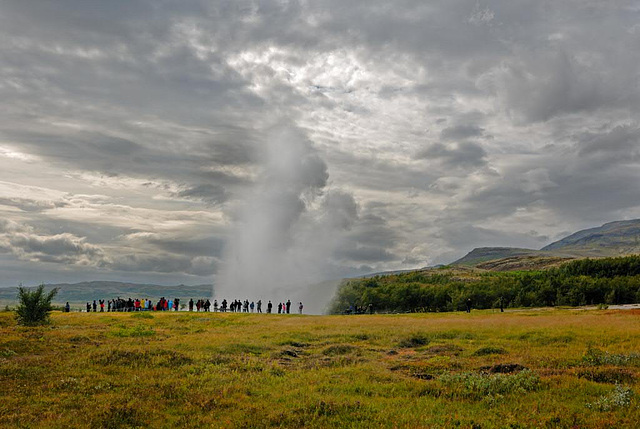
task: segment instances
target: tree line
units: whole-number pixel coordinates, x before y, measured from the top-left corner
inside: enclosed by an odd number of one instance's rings
[[[576,306],[604,304],[624,304],[640,302],[640,256],[576,260],[548,270],[508,272],[492,272],[476,273],[465,277],[446,266],[439,270],[421,271],[348,280],[341,284],[328,312],[335,314],[343,313],[354,307],[368,308],[370,304],[377,312],[439,312],[464,310],[469,298],[474,308],[485,309],[499,307],[501,302],[506,307]]]

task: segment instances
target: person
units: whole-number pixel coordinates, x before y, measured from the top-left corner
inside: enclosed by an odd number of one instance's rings
[[[281,314],[282,312],[282,306],[283,308],[281,301],[278,305],[278,314]]]
[[[267,305],[267,314],[270,314],[272,311],[273,305],[271,301],[269,300],[268,304]]]
[[[291,305],[291,301],[289,300],[287,300],[286,305],[286,314],[290,314]]]
[[[213,306],[214,310],[214,312],[218,312],[219,305],[218,304],[217,299],[215,299],[214,302]]]
[[[70,312],[70,306],[69,302],[66,302],[65,307],[65,312],[68,313]]]
[[[371,303],[370,302],[368,306],[369,314],[373,315],[371,314],[373,314],[373,304]]]
[[[89,302],[87,302],[86,305],[86,310],[88,314],[91,310],[91,306]]]
[[[192,297],[188,303],[188,305],[189,311],[193,311],[194,303]]]
[[[96,300],[93,300],[93,312],[97,312],[97,304]]]
[[[174,302],[175,311],[179,311],[180,299],[175,297]]]
[[[259,300],[257,302],[257,307],[256,312],[258,313],[262,313],[262,308],[261,310],[262,302],[263,301]]]
[[[500,312],[504,312],[504,300],[502,296],[501,296],[499,300]]]
[[[100,312],[104,312],[104,306],[105,308],[104,301],[102,298],[100,301],[99,299],[100,308]]]
[[[210,312],[210,310],[211,304],[209,299],[207,299],[204,304],[204,311],[206,312]]]
[[[252,313],[254,312],[255,304],[253,301],[250,304],[250,312]]]
[[[303,312],[303,306],[302,302],[299,302],[299,314],[302,314]]]
[[[472,304],[471,300],[469,297],[466,302],[466,312],[469,313],[471,312]]]
[[[198,313],[200,311],[202,304],[202,303],[200,299],[196,302],[196,307]]]
[[[222,312],[226,312],[227,308],[227,301],[228,300],[224,299],[223,300],[221,303],[221,310]]]

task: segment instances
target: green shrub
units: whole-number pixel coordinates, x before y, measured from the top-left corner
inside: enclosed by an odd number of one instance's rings
[[[640,364],[640,354],[636,353],[622,354],[615,354],[600,350],[596,348],[589,347],[582,359],[587,364],[596,366],[597,365],[631,366]]]
[[[397,345],[402,348],[412,348],[424,346],[430,344],[430,338],[425,335],[426,334],[420,333],[415,333],[402,340]]]
[[[40,285],[34,291],[20,286],[18,289],[18,299],[19,303],[17,307],[15,316],[18,324],[26,326],[33,326],[47,324],[50,322],[50,313],[53,309],[51,303],[59,289],[55,288],[45,294],[44,285]]]
[[[489,346],[485,346],[477,350],[472,354],[475,356],[482,356],[494,354],[507,354],[508,352],[504,349],[500,347]]]
[[[612,392],[607,395],[603,395],[595,402],[586,404],[587,408],[593,409],[606,412],[622,408],[628,408],[634,393],[632,389],[626,386],[616,385]]]
[[[492,374],[492,375],[473,373],[469,372],[456,374],[445,374],[439,377],[439,380],[443,386],[449,389],[450,396],[458,396],[471,399],[481,399],[486,396],[504,395],[516,393],[521,394],[539,389],[541,384],[539,376],[530,370],[526,369],[513,375],[501,374]]]

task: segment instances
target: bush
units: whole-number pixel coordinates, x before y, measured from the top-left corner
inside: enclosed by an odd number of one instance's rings
[[[508,352],[504,349],[500,347],[489,346],[485,346],[477,350],[472,354],[475,356],[483,356],[495,354],[508,354]]]
[[[532,391],[538,390],[541,386],[541,382],[539,376],[535,373],[527,369],[512,375],[502,374],[492,374],[492,375],[472,373],[444,374],[439,377],[439,380],[445,388],[449,389],[449,395],[453,397],[460,397],[472,399],[481,399],[487,396],[491,396],[513,394],[521,394]]]
[[[401,340],[398,344],[399,347],[404,348],[414,348],[424,346],[430,344],[430,338],[425,335],[426,334],[420,333],[415,333],[406,338]]]
[[[627,354],[618,354],[610,353],[607,351],[603,351],[596,348],[589,347],[582,360],[586,364],[595,366],[602,365],[627,366],[634,366],[640,364],[640,354],[634,352]]]
[[[626,408],[630,406],[632,397],[635,395],[632,389],[626,386],[616,385],[614,389],[607,395],[603,395],[595,402],[586,404],[587,408],[593,409],[606,412],[622,408]]]
[[[26,326],[34,326],[50,323],[49,319],[50,313],[53,309],[51,303],[58,291],[57,287],[48,292],[50,293],[45,294],[44,285],[40,285],[34,291],[20,286],[18,289],[18,299],[19,303],[16,309],[16,319],[18,324]]]

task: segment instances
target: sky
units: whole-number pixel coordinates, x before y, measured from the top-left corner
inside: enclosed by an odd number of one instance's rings
[[[616,220],[640,218],[640,6],[636,0],[435,1],[237,0],[222,1],[116,0],[2,0],[0,10],[0,285],[112,280],[169,284],[218,283],[231,290],[241,282],[276,283],[289,279],[301,283],[452,262],[477,246],[541,247],[578,230]]]

